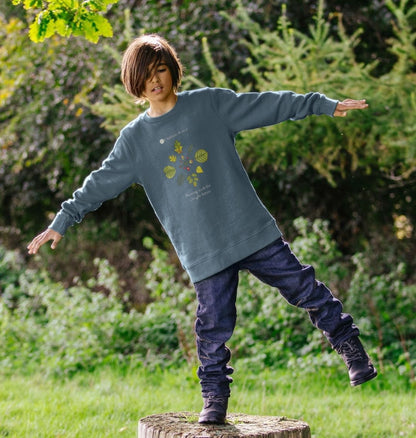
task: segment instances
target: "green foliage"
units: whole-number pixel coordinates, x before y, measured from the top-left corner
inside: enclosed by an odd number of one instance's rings
[[[0,192],[1,225],[19,230],[22,239],[28,239],[42,226],[46,226],[61,202],[73,192],[108,153],[119,130],[143,109],[135,105],[125,93],[119,81],[119,61],[128,41],[142,32],[160,32],[174,44],[186,66],[187,77],[183,88],[206,84],[230,86],[238,91],[253,89],[275,89],[286,85],[304,93],[305,80],[334,97],[366,95],[371,103],[369,110],[344,119],[316,118],[246,133],[239,139],[238,146],[262,198],[283,224],[298,215],[329,217],[344,247],[366,236],[367,228],[388,222],[394,213],[414,216],[414,203],[405,200],[416,197],[412,181],[414,133],[414,59],[412,50],[414,14],[409,2],[402,2],[401,7],[380,8],[378,23],[394,17],[395,33],[390,29],[391,58],[408,69],[388,69],[390,76],[373,77],[369,67],[379,69],[375,62],[363,65],[354,58],[355,53],[368,50],[369,35],[360,32],[347,14],[358,4],[339,7],[335,1],[327,2],[327,8],[316,9],[313,3],[303,0],[304,9],[288,3],[287,13],[282,16],[279,7],[271,7],[270,2],[242,0],[236,10],[234,1],[166,2],[146,1],[129,11],[129,1],[121,0],[111,8],[114,37],[105,44],[91,44],[81,38],[64,39],[57,36],[45,39],[42,45],[29,43],[25,31],[25,19],[31,21],[29,9],[19,22],[12,13],[24,14],[23,8],[1,6],[0,55],[0,159],[2,167],[0,182],[4,190]],[[160,240],[164,238],[140,190],[134,190],[102,207],[88,221],[101,221],[103,217],[132,235],[130,249],[147,233]],[[368,193],[379,193],[379,202],[368,209]],[[285,199],[293,206],[280,209],[280,199]],[[344,212],[340,201],[344,196],[349,207]],[[315,21],[310,22],[309,11],[315,11]],[[333,10],[345,11],[345,16],[334,14]],[[17,242],[14,235],[6,237],[9,242]],[[350,229],[359,230],[360,236],[352,234]],[[122,206],[130,215],[120,214]],[[274,27],[278,17],[280,27]]]
[[[369,254],[361,253],[354,256],[355,271],[350,287],[346,304],[353,312],[366,334],[372,338],[373,343],[377,343],[378,358],[381,367],[389,366],[392,361],[400,373],[411,377],[415,382],[416,374],[416,347],[415,343],[416,335],[416,322],[414,317],[416,310],[416,284],[406,284],[405,279],[406,265],[402,262],[393,265],[388,273],[372,274],[368,268],[371,259]]]
[[[122,128],[141,111],[140,110],[144,111],[145,107],[145,104],[136,104],[132,99],[128,97],[124,88],[121,84],[117,84],[111,87],[107,86],[103,86],[103,96],[101,100],[90,105],[90,107],[93,113],[103,118],[102,127],[117,136]]]
[[[193,367],[197,362],[193,329],[196,307],[195,292],[186,274],[181,273],[177,259],[155,245],[148,237],[143,244],[152,251],[152,260],[145,275],[146,285],[152,300],[143,313],[129,308],[127,296],[120,296],[120,277],[107,260],[99,259],[94,261],[98,268],[98,275],[84,283],[67,288],[53,281],[44,273],[27,269],[24,262],[15,253],[1,249],[0,274],[0,363],[3,369],[21,368],[28,371],[39,369],[56,374],[72,374],[80,370],[92,370],[105,364],[113,364],[120,367],[143,365],[150,368],[175,366],[186,361]],[[290,245],[302,262],[311,264],[315,267],[318,279],[326,282],[336,294],[344,295],[345,310],[353,315],[361,330],[365,343],[383,371],[394,367],[407,379],[414,382],[416,369],[414,343],[416,328],[413,315],[416,309],[416,286],[405,284],[405,263],[375,272],[368,255],[358,254],[353,257],[353,266],[342,258],[329,232],[325,221],[317,220],[312,223],[299,217],[295,222],[299,234]],[[320,332],[313,327],[306,313],[288,304],[276,290],[262,283],[244,271],[241,275],[237,300],[238,322],[230,344],[234,360],[247,367],[259,370],[268,367],[313,370],[325,365],[344,370],[344,366]],[[100,287],[110,292],[108,296],[91,291]],[[379,269],[384,264],[379,256]]]
[[[108,296],[92,292],[90,288],[98,285],[117,292],[119,288],[117,275],[105,260],[95,260],[100,269],[97,278],[88,281],[88,287],[82,284],[65,289],[61,284],[51,281],[47,274],[26,269],[24,263],[16,257],[15,253],[1,249],[2,257],[0,264],[0,362],[3,370],[10,370],[17,367],[25,371],[41,370],[46,373],[70,375],[81,370],[92,370],[105,364],[111,364],[119,367],[145,365],[149,367],[168,366],[184,360],[178,352],[178,340],[175,320],[168,318],[164,311],[152,312],[151,305],[144,315],[132,309],[127,311],[124,302],[113,293]]]
[[[375,61],[363,64],[356,61],[355,49],[359,45],[362,32],[359,27],[352,35],[346,35],[341,14],[335,15],[337,33],[335,37],[330,31],[333,24],[324,17],[324,4],[321,0],[312,24],[307,31],[295,29],[287,18],[284,6],[276,30],[268,31],[250,17],[246,9],[240,4],[235,17],[227,16],[232,23],[249,34],[244,43],[251,54],[244,72],[252,78],[254,88],[261,91],[268,90],[290,89],[296,92],[319,91],[340,100],[347,97],[366,98],[370,104],[370,110],[349,115],[349,119],[309,118],[304,121],[275,126],[265,130],[244,133],[239,148],[252,169],[268,166],[275,170],[293,168],[301,169],[304,164],[315,169],[334,186],[340,176],[344,178],[361,168],[367,173],[378,168],[388,176],[408,177],[414,172],[416,163],[413,147],[416,141],[414,130],[416,123],[414,107],[415,103],[414,87],[416,83],[414,42],[416,37],[413,18],[416,12],[415,7],[409,9],[405,0],[398,7],[392,2],[388,3],[397,20],[394,29],[394,37],[390,38],[391,51],[398,57],[392,71],[376,79],[371,73],[377,68]]]
[[[17,19],[13,19],[7,22],[0,16],[0,37],[3,43],[0,47],[1,73],[0,104],[1,106],[8,101],[8,100],[22,83],[24,77],[26,64],[26,62],[17,62],[16,51],[21,61],[22,53],[20,50],[20,46],[23,42],[23,38],[21,36],[21,31],[25,25]],[[9,40],[7,45],[4,42],[8,34],[13,34],[14,38]]]
[[[391,46],[390,51],[397,57],[397,61],[393,69],[404,74],[412,71],[416,61],[416,49],[415,45],[416,39],[416,34],[414,30],[414,24],[416,16],[416,5],[411,6],[411,0],[401,0],[398,7],[392,0],[387,0],[386,4],[393,14],[397,22],[393,23],[394,38],[388,39],[388,42]]]
[[[344,250],[368,245],[371,228],[383,236],[392,234],[394,215],[404,215],[411,228],[414,210],[415,128],[415,7],[407,0],[385,2],[389,9],[381,7],[372,28],[393,21],[390,30],[376,34],[381,44],[389,45],[390,54],[375,53],[365,26],[346,14],[351,9],[361,10],[365,2],[343,4],[339,9],[332,0],[315,8],[316,2],[289,3],[283,14],[269,2],[242,0],[236,9],[234,1],[167,2],[143,1],[129,13],[127,0],[121,0],[111,8],[114,36],[106,45],[92,44],[82,38],[62,39],[57,34],[36,45],[27,40],[25,20],[32,20],[30,9],[18,20],[0,4],[0,180],[1,236],[14,246],[47,224],[56,209],[108,153],[119,130],[141,110],[126,96],[118,78],[120,55],[129,40],[138,33],[156,31],[167,37],[176,46],[189,73],[183,88],[207,84],[232,87],[238,91],[289,88],[301,92],[317,89],[337,98],[367,97],[371,109],[351,115],[346,119],[314,118],[243,134],[237,143],[260,196],[285,224],[301,213],[311,218],[327,216]],[[146,279],[154,297],[146,312],[127,322],[125,333],[116,335],[114,350],[99,347],[103,334],[82,338],[80,358],[56,357],[50,338],[38,349],[35,332],[46,336],[48,311],[27,312],[27,318],[19,314],[13,303],[29,308],[41,299],[49,307],[65,307],[72,298],[45,274],[40,279],[15,257],[2,252],[0,270],[2,294],[7,286],[7,307],[1,297],[3,339],[10,358],[9,366],[19,363],[54,364],[57,373],[92,367],[120,356],[120,362],[167,364],[184,359],[193,362],[193,293],[188,281],[177,274],[178,264],[153,248],[154,258]],[[398,363],[402,372],[412,375],[414,326],[406,323],[414,306],[414,241],[405,237],[406,254],[397,253],[407,269],[391,270],[398,260],[382,252],[371,258],[367,252],[353,270],[329,236],[327,223],[298,220],[294,227],[300,234],[292,246],[305,262],[311,261],[321,278],[342,296],[349,297],[347,282],[355,272],[351,295],[345,306],[359,317],[369,342],[379,347],[379,360],[387,366]],[[159,242],[163,240],[141,190],[132,190],[99,210],[65,242],[68,251],[46,255],[43,263],[75,289],[67,288],[88,310],[86,314],[92,322],[100,304],[90,302],[91,289],[112,290],[121,296],[127,290],[125,260],[114,269],[118,255],[139,244],[143,235],[152,234]],[[256,364],[289,362],[294,367],[331,359],[319,333],[311,328],[305,318],[253,278],[242,276],[239,301],[251,333],[236,332],[235,356]],[[88,253],[97,258],[98,280],[73,281],[75,267],[83,270],[82,279],[88,278]],[[40,39],[53,31],[55,16],[45,14],[45,23],[35,32]],[[64,329],[56,336],[70,351],[75,350]],[[390,282],[398,303],[391,301],[389,308],[383,308]],[[77,315],[65,324],[77,333],[83,316]],[[260,330],[250,319],[250,310],[261,310],[257,320],[266,326]],[[52,289],[58,298],[39,298],[43,287]],[[375,272],[376,258],[384,259],[385,268]],[[268,306],[276,306],[278,317],[275,322]],[[68,266],[67,253],[73,254],[74,266]],[[397,250],[403,241],[388,239]],[[7,343],[8,333],[19,341]],[[315,10],[312,22],[305,16]],[[128,304],[115,302],[124,311]],[[360,297],[360,284],[367,292]],[[41,8],[44,3],[26,3]],[[113,255],[110,265],[104,259]],[[372,287],[378,291],[376,300]]]
[[[332,290],[338,286],[348,274],[344,259],[335,241],[330,233],[329,224],[327,220],[316,219],[312,222],[306,218],[300,217],[294,220],[294,225],[297,235],[291,245],[293,251],[302,262],[308,264],[313,265],[321,281],[330,285]]]
[[[173,328],[178,342],[179,349],[173,354],[178,354],[184,358],[190,363],[195,363],[196,359],[195,342],[193,331],[196,308],[196,302],[195,292],[185,273],[180,277],[176,276],[177,267],[169,258],[169,253],[157,247],[149,237],[144,242],[145,247],[152,250],[152,260],[145,274],[147,288],[150,292],[153,300],[147,307],[145,315],[151,319],[163,320]]]
[[[75,36],[81,36],[94,43],[97,43],[100,37],[112,37],[113,33],[112,28],[108,20],[99,13],[107,11],[108,6],[118,2],[118,0],[87,0],[83,1],[77,0],[12,0],[14,5],[18,5],[22,4],[26,10],[37,10],[41,9],[34,18],[29,31],[29,36],[32,41],[38,43],[57,34],[64,37]]]
[[[0,158],[2,171],[0,177],[3,189],[0,194],[2,221],[22,230],[39,229],[39,224],[46,224],[48,212],[56,210],[60,200],[69,196],[90,170],[97,165],[110,149],[113,139],[106,131],[97,136],[101,120],[94,116],[82,103],[83,96],[94,91],[99,76],[95,70],[104,60],[99,60],[100,47],[81,40],[63,41],[53,38],[41,45],[34,45],[25,36],[23,23],[16,19],[4,20],[0,17],[1,28],[0,33]],[[93,52],[87,48],[95,47]],[[107,77],[112,75],[108,69]]]

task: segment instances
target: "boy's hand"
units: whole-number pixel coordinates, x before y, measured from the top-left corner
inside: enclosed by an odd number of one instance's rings
[[[358,109],[366,109],[368,106],[365,99],[359,100],[347,99],[341,102],[338,102],[337,106],[333,115],[336,117],[344,117],[347,115],[348,111]]]
[[[49,228],[37,236],[31,241],[27,247],[29,254],[36,254],[39,248],[48,241],[52,240],[51,249],[55,249],[57,245],[62,238],[62,235],[52,229]]]

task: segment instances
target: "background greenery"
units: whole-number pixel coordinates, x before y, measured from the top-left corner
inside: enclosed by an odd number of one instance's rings
[[[180,274],[169,253],[155,245],[149,237],[143,243],[152,251],[152,260],[144,275],[151,302],[142,310],[132,308],[127,295],[123,294],[118,273],[105,259],[94,259],[99,274],[83,283],[79,278],[76,285],[66,288],[52,280],[47,272],[28,269],[24,261],[16,251],[2,250],[0,266],[0,285],[2,292],[0,303],[0,363],[3,373],[19,369],[24,372],[41,371],[46,374],[61,376],[72,375],[81,370],[93,371],[103,365],[111,365],[120,368],[144,366],[151,369],[175,367],[187,363],[193,367],[196,363],[193,329],[196,306],[193,288],[185,274]],[[313,262],[322,279],[338,294],[342,294],[342,283],[349,283],[348,293],[344,297],[347,310],[352,311],[363,332],[363,338],[382,372],[393,369],[408,380],[409,384],[415,384],[416,355],[414,310],[416,306],[416,286],[405,282],[406,267],[403,262],[387,274],[371,275],[366,267],[372,258],[368,253],[356,253],[350,261],[344,259],[328,232],[328,222],[317,220],[313,223],[299,217],[294,224],[299,234],[291,246],[307,264]],[[345,374],[344,365],[336,353],[331,352],[328,344],[319,331],[313,328],[305,313],[287,304],[274,290],[245,273],[241,276],[238,298],[238,324],[230,344],[234,357],[248,369],[259,370],[282,367],[297,372],[314,372],[324,365]],[[138,255],[133,250],[129,255],[133,261]],[[94,292],[98,286],[108,294]]]
[[[172,367],[195,362],[193,333],[194,293],[140,187],[132,187],[115,200],[106,203],[77,228],[70,230],[55,253],[43,247],[39,256],[30,259],[24,254],[27,241],[48,225],[59,205],[107,155],[120,129],[140,111],[123,91],[118,76],[121,53],[136,34],[159,31],[175,45],[188,72],[182,88],[209,85],[231,87],[238,91],[291,89],[298,92],[321,91],[334,98],[367,98],[371,108],[342,119],[316,117],[240,134],[237,147],[260,197],[275,216],[303,262],[315,265],[319,278],[328,283],[360,324],[365,342],[382,372],[393,369],[411,385],[415,383],[416,291],[415,265],[416,129],[416,7],[409,1],[297,1],[155,1],[119,0],[106,14],[113,27],[113,37],[94,43],[82,38],[52,36],[40,44],[31,43],[26,32],[34,14],[8,2],[0,4],[0,361],[3,372],[40,370],[47,375],[71,376],[82,370],[94,370],[106,364],[118,367]],[[235,359],[249,369],[285,368],[308,371],[324,366],[344,372],[343,365],[302,313],[288,306],[277,294],[251,277],[242,274],[239,297],[239,323],[231,344]]]

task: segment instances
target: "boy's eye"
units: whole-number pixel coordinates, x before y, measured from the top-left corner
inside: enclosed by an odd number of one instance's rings
[[[159,73],[162,73],[166,71],[166,67],[162,67],[164,68],[160,68],[156,71]]]

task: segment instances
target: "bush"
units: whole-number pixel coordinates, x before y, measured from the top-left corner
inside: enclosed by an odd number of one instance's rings
[[[48,373],[71,374],[83,369],[92,370],[101,365],[161,367],[175,366],[186,361],[193,366],[197,361],[193,328],[196,308],[195,293],[187,275],[179,268],[176,257],[157,247],[151,239],[146,239],[144,245],[151,250],[153,258],[145,274],[146,285],[152,300],[143,313],[128,307],[128,297],[117,296],[120,290],[120,281],[115,270],[106,260],[97,258],[98,276],[82,284],[68,288],[50,280],[46,273],[28,270],[17,254],[0,248],[0,364],[3,370],[20,368],[27,370],[41,369]],[[324,221],[318,220],[312,223],[299,217],[295,222],[299,234],[290,245],[302,262],[313,264],[316,269],[318,279],[326,281],[336,295],[343,295],[346,312],[352,313],[362,332],[366,346],[371,353],[375,353],[382,370],[393,366],[412,381],[415,377],[415,351],[416,325],[413,318],[416,305],[416,285],[404,282],[406,267],[402,261],[392,266],[388,250],[375,256],[373,251],[354,255],[352,262],[341,257]],[[264,284],[246,272],[241,272],[237,300],[238,322],[230,344],[234,360],[254,369],[287,367],[312,370],[323,365],[345,368],[321,333],[312,326],[306,313],[288,304],[275,289]],[[111,292],[109,296],[91,291],[98,285]],[[378,259],[377,266],[373,264],[374,256]]]
[[[3,370],[10,370],[20,368],[27,371],[42,370],[47,373],[62,374],[72,374],[80,370],[92,370],[103,364],[112,364],[119,367],[144,365],[149,366],[168,366],[183,360],[177,353],[179,344],[176,334],[176,322],[162,312],[151,312],[151,305],[144,314],[132,309],[126,309],[126,304],[113,293],[108,296],[92,292],[90,288],[84,285],[65,288],[59,283],[53,282],[45,272],[37,272],[25,269],[23,262],[12,252],[1,249],[5,256],[0,263],[0,321],[0,363]],[[116,292],[119,288],[117,275],[105,260],[97,260],[99,271],[97,278],[89,280],[87,285],[94,288],[98,284]]]
[[[371,257],[365,253],[354,255],[355,272],[351,284],[346,304],[354,313],[360,326],[365,330],[365,334],[372,344],[377,346],[377,353],[379,364],[381,368],[393,366],[401,373],[409,376],[415,382],[416,360],[416,322],[414,315],[416,308],[416,284],[406,284],[405,280],[406,265],[399,261],[391,267],[391,271],[387,273],[371,274],[371,270],[368,268]]]

